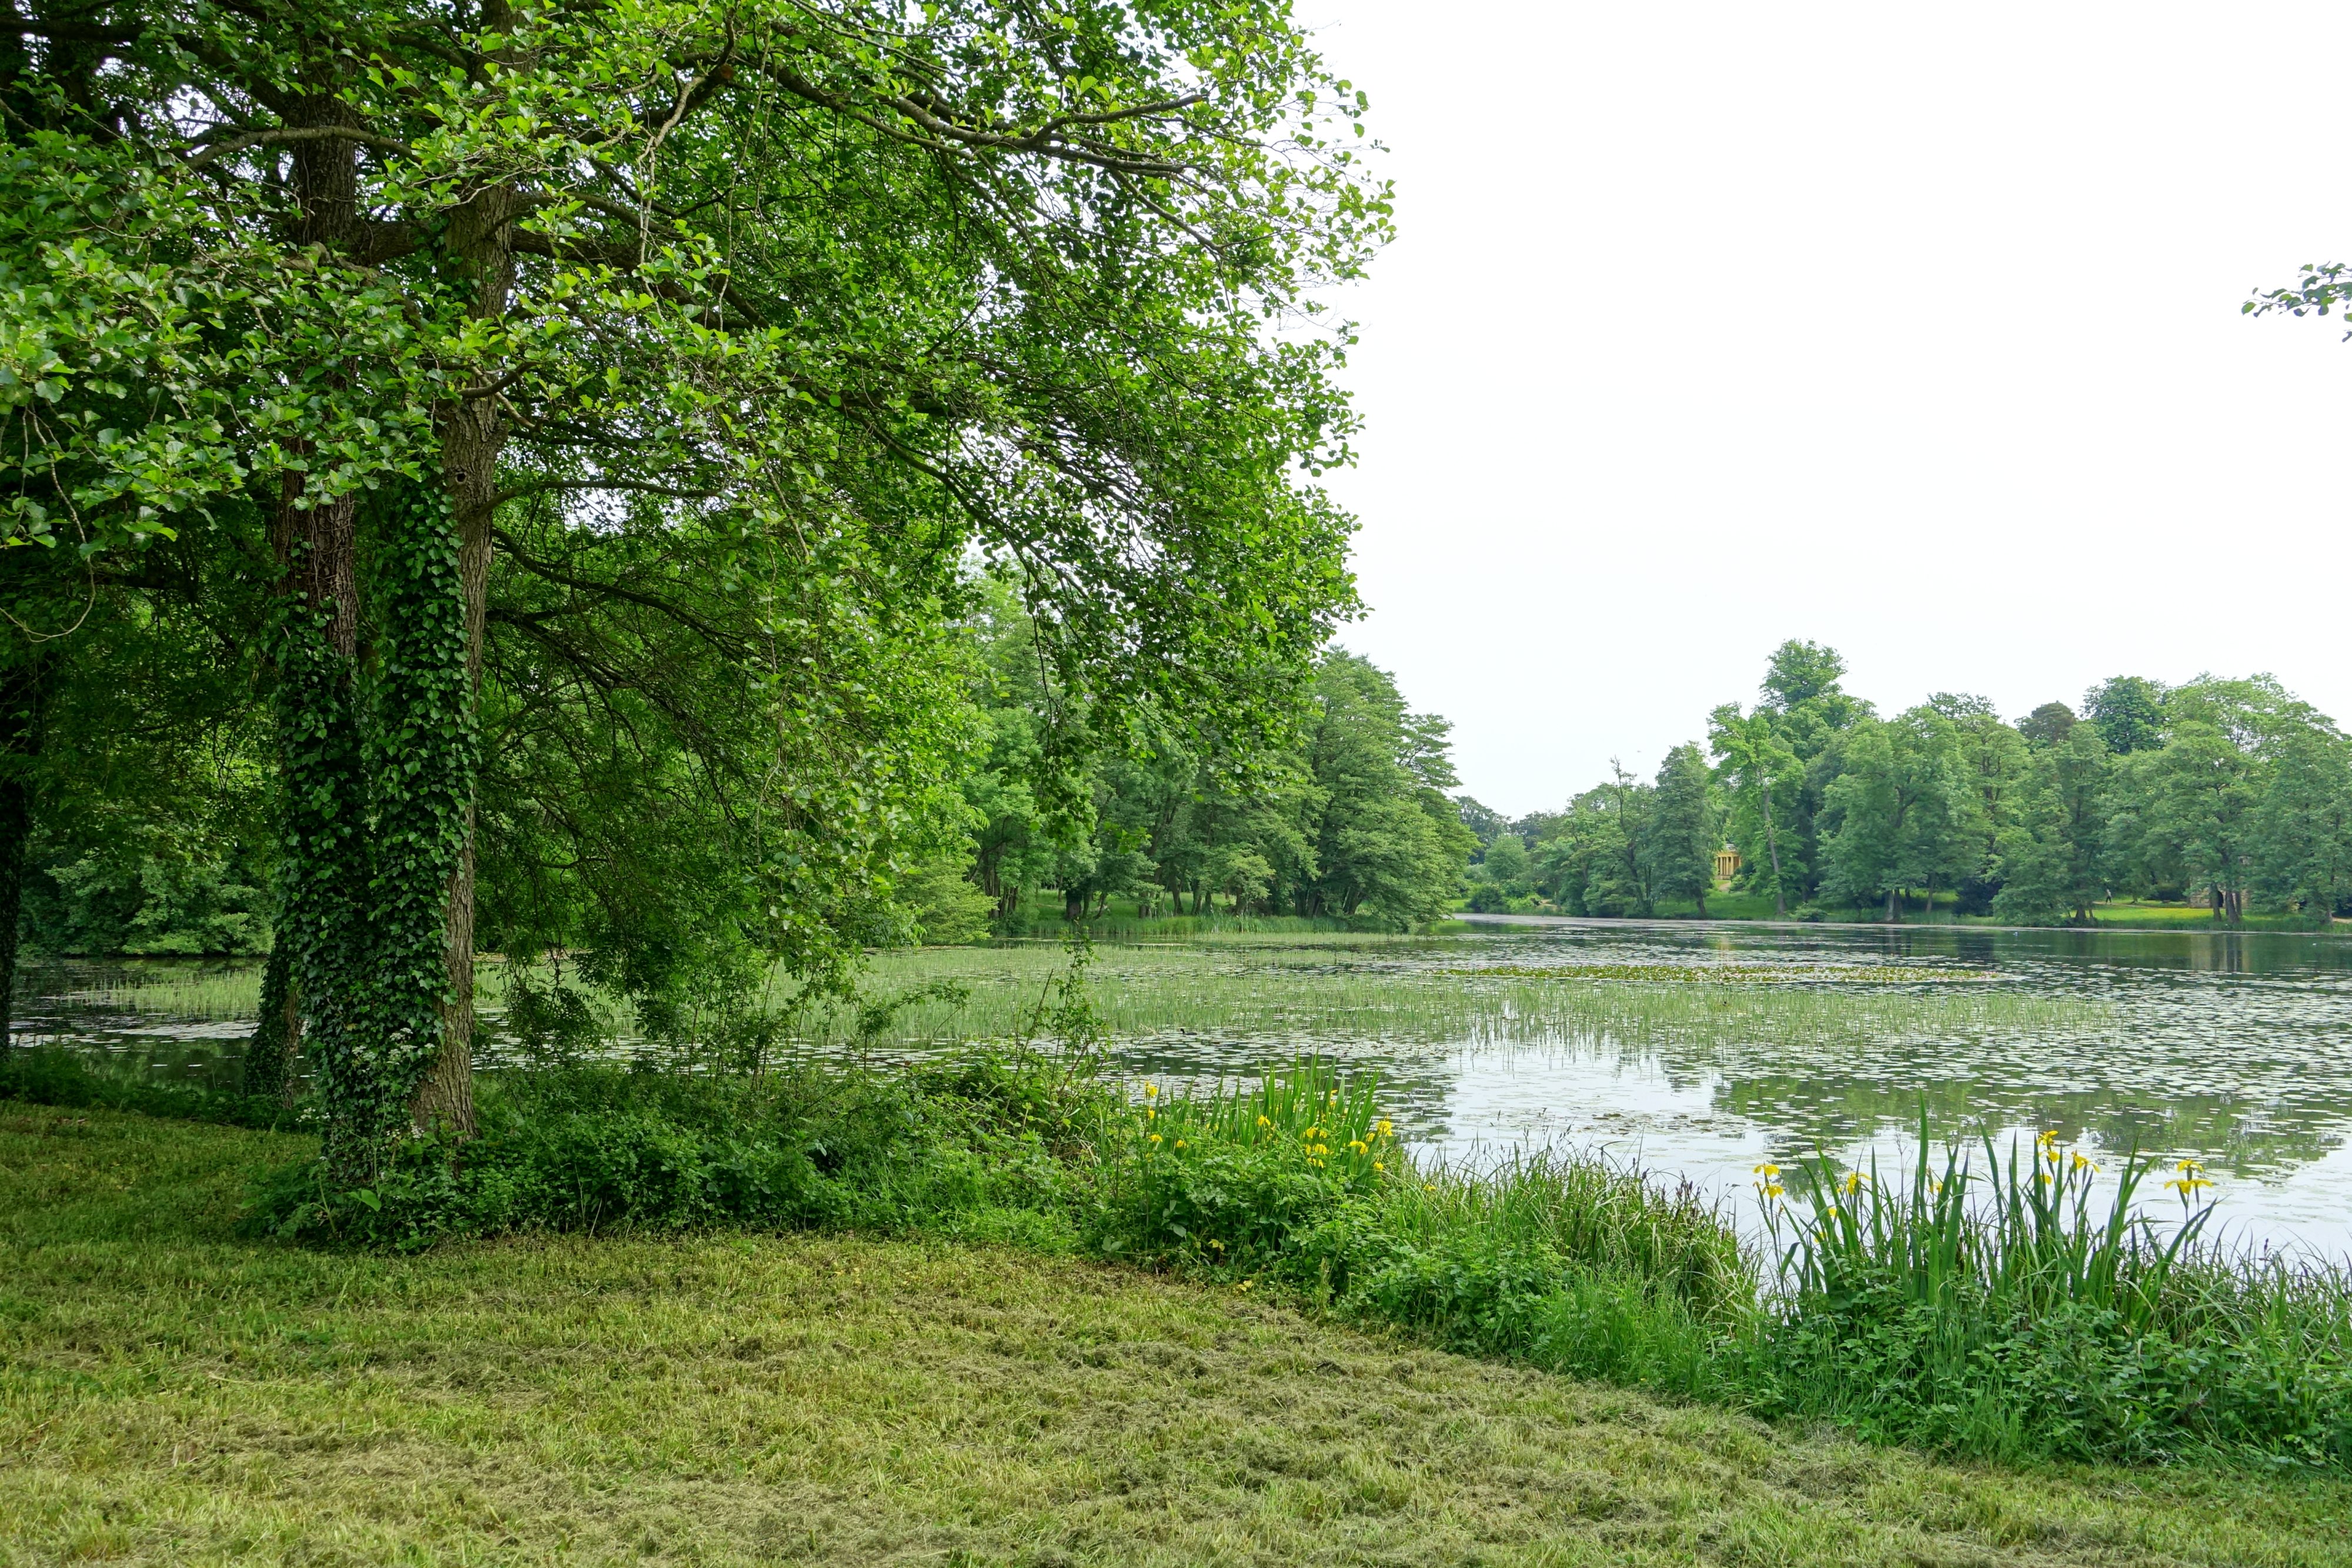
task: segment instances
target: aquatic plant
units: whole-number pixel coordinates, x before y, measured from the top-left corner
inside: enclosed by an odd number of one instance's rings
[[[2198,1448],[2242,1448],[2332,1465],[2352,1464],[2352,1281],[2340,1267],[2273,1254],[2247,1256],[2208,1236],[2213,1184],[2195,1160],[2179,1160],[2162,1185],[2180,1204],[2178,1218],[2162,1224],[2139,1201],[2150,1166],[2127,1155],[2105,1185],[2099,1164],[2051,1131],[2001,1158],[1988,1139],[1980,1166],[1955,1145],[1936,1166],[1924,1113],[1914,1166],[1902,1180],[1810,1161],[1789,1172],[1794,1204],[1776,1166],[1759,1166],[1757,1185],[1778,1254],[1778,1283],[1739,1377],[1760,1409],[1831,1416],[1886,1437],[2014,1458],[2169,1458]]]

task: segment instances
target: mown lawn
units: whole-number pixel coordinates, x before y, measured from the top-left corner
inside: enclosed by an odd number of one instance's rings
[[[301,1151],[294,1139],[129,1116],[0,1103],[0,1563],[2342,1563],[2352,1560],[2352,1482],[2225,1470],[2011,1472],[1955,1466],[1445,1355],[1319,1324],[1277,1303],[1098,1266],[942,1243],[818,1236],[562,1239],[450,1248],[417,1258],[329,1254],[234,1239],[229,1220],[248,1171]]]

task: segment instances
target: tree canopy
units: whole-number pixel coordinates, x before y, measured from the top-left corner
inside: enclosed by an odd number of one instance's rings
[[[1314,482],[1347,456],[1353,419],[1332,378],[1349,334],[1318,323],[1319,289],[1355,276],[1387,233],[1386,191],[1365,169],[1361,93],[1328,75],[1282,7],[699,3],[580,9],[394,0],[324,9],[278,0],[35,4],[0,48],[0,283],[11,308],[0,370],[13,570],[50,554],[90,561],[118,604],[145,603],[171,550],[225,563],[236,640],[271,706],[276,921],[329,1110],[332,1156],[357,1170],[412,1122],[464,1125],[477,925],[517,940],[590,943],[621,982],[654,993],[690,968],[777,958],[814,983],[837,974],[960,830],[961,769],[982,742],[961,636],[981,561],[1016,585],[1055,705],[1038,744],[1075,745],[1066,706],[1106,747],[1146,730],[1244,756],[1288,744],[1307,709],[1317,650],[1356,603],[1344,557],[1349,525]],[[97,659],[91,637],[45,658]]]

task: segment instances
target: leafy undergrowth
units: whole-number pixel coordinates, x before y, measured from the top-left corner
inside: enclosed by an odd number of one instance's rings
[[[0,1563],[539,1563],[1389,1564],[2335,1564],[2352,1533],[2352,1483],[2310,1471],[1969,1468],[1428,1349],[1394,1332],[1356,1332],[1237,1288],[1007,1248],[822,1234],[550,1235],[445,1246],[419,1254],[289,1247],[238,1236],[236,1205],[257,1172],[304,1155],[300,1137],[20,1103],[0,1104]]]

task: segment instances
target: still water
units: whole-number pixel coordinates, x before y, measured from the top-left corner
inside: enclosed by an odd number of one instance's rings
[[[1908,1166],[1924,1103],[1938,1137],[1990,1135],[2000,1151],[2052,1129],[2113,1169],[2124,1154],[2202,1160],[2217,1182],[2217,1222],[2234,1241],[2352,1258],[2352,941],[2284,934],[2021,932],[1953,927],[1823,928],[1518,920],[1481,922],[1479,932],[1396,961],[1522,968],[1722,964],[1948,969],[1991,987],[2082,998],[2089,1004],[2066,1021],[1801,1045],[1731,1032],[1630,1043],[1600,1035],[1502,1042],[1370,1043],[1339,1051],[1380,1069],[1417,1144],[1433,1154],[1470,1162],[1546,1146],[1600,1147],[1661,1175],[1687,1176],[1753,1223],[1752,1167],[1825,1153],[1853,1166]],[[1201,1038],[1143,1042],[1135,1065],[1191,1073],[1267,1066],[1262,1047]],[[2157,1212],[2172,1200],[2148,1182]]]
[[[1308,1048],[1381,1072],[1383,1103],[1423,1155],[1472,1163],[1546,1147],[1598,1147],[1664,1176],[1687,1176],[1752,1223],[1751,1167],[1824,1154],[1853,1165],[1907,1165],[1924,1103],[1939,1136],[1990,1134],[2000,1149],[2051,1129],[2113,1168],[2124,1154],[2203,1160],[2217,1183],[2218,1219],[2233,1240],[2352,1258],[2352,940],[2280,934],[2027,932],[1929,926],[1867,928],[1503,919],[1481,921],[1471,935],[1331,954],[1333,964],[1444,987],[1465,970],[1690,973],[1697,966],[1784,967],[1802,988],[1888,991],[1817,976],[1884,968],[2084,1004],[2016,1020],[1791,1040],[1759,1024],[1647,1030],[1635,1040],[1596,1029],[1484,1030],[1478,1039],[1415,1038],[1412,1030],[1272,1031],[1250,1027],[1167,1030],[1120,1042],[1113,1055],[1121,1072],[1193,1081],[1255,1075]],[[18,1006],[19,1040],[50,1038],[163,1077],[226,1079],[250,1022],[194,1019],[110,1002],[109,985],[153,976],[77,966],[28,972]],[[1271,946],[1221,950],[1217,967],[1281,985],[1306,954]],[[1097,968],[1097,988],[1112,993],[1122,983],[1114,948]],[[193,987],[221,986],[227,975],[179,968]],[[1896,988],[1950,992],[1904,978]]]

